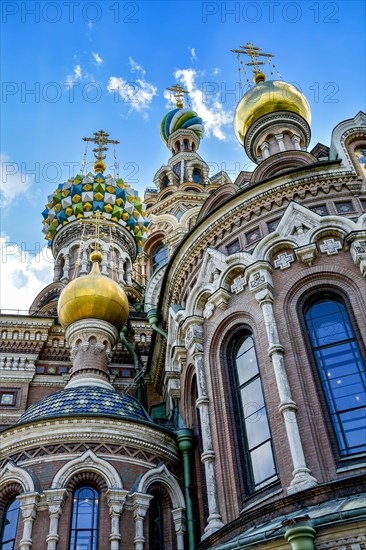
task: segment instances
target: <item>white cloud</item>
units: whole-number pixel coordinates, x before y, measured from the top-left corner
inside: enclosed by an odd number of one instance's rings
[[[41,290],[48,284],[52,282],[53,274],[53,261],[50,249],[46,247],[42,248],[43,244],[37,243],[32,244],[28,243],[17,244],[10,242],[8,237],[0,237],[0,268],[1,274],[0,297],[1,309],[13,309],[28,310],[33,301]],[[31,255],[26,249],[38,251],[36,255]]]
[[[216,67],[216,69],[215,67],[212,71],[212,75],[216,76],[220,74],[221,73],[221,69]]]
[[[233,117],[231,112],[225,110],[223,105],[219,99],[219,88],[209,86],[199,89],[196,84],[197,71],[193,69],[176,70],[174,77],[178,80],[187,88],[190,93],[190,98],[193,108],[204,121],[206,136],[214,135],[218,140],[225,140],[226,136],[225,134],[226,126],[232,123]],[[202,92],[204,88],[205,93]]]
[[[66,85],[68,86],[72,86],[76,81],[80,81],[81,80],[87,76],[88,75],[84,73],[79,63],[74,68],[73,73],[68,75],[66,79]]]
[[[0,153],[0,160],[1,165],[0,174],[0,208],[6,207],[14,201],[18,196],[23,195],[28,191],[31,186],[33,181],[31,177],[23,173],[20,164],[15,162],[12,162],[8,154],[4,153]]]
[[[97,52],[92,52],[92,55],[96,64],[99,65],[101,65],[103,62],[103,60]]]
[[[143,75],[147,74],[146,73],[146,72],[141,65],[140,65],[131,57],[129,57],[129,60],[131,72],[139,72]]]
[[[139,79],[129,82],[120,77],[111,76],[109,80],[107,88],[110,93],[118,93],[124,102],[129,103],[131,108],[139,112],[143,111],[149,107],[154,96],[157,95],[157,88],[152,84],[143,79]]]
[[[193,61],[197,60],[197,56],[196,53],[195,48],[188,48],[190,52],[191,58],[192,63]]]

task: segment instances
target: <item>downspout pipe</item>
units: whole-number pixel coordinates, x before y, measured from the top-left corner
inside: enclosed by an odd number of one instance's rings
[[[141,371],[140,366],[139,359],[134,348],[128,341],[126,336],[128,329],[126,325],[122,329],[120,333],[120,338],[123,344],[133,359],[135,370],[137,373]],[[143,396],[142,387],[142,382],[140,377],[137,382],[137,398],[140,403],[142,403]]]
[[[195,546],[194,519],[193,512],[193,504],[191,494],[191,458],[190,454],[193,446],[194,436],[192,430],[184,428],[175,431],[177,438],[178,448],[182,454],[183,460],[184,488],[186,507],[188,542],[188,550],[194,550]]]
[[[156,308],[152,308],[154,309],[149,310],[147,314],[147,317],[150,324],[153,330],[160,334],[162,336],[167,340],[168,339],[168,335],[164,330],[157,326],[159,319],[158,313]]]

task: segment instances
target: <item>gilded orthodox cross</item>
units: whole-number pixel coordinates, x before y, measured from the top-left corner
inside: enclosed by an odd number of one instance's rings
[[[167,90],[171,92],[171,94],[173,93],[175,100],[177,109],[178,108],[183,108],[184,104],[184,97],[188,97],[189,91],[184,89],[181,85],[177,84],[174,85],[174,86],[166,88]]]
[[[250,41],[245,45],[240,47],[240,49],[236,49],[230,50],[234,53],[237,53],[239,56],[243,54],[249,56],[252,61],[250,62],[246,62],[246,65],[249,66],[254,67],[253,69],[254,75],[260,72],[259,65],[265,65],[265,61],[258,61],[258,57],[264,57],[268,58],[269,63],[270,62],[274,54],[269,54],[262,52],[262,49],[254,46]]]
[[[108,150],[107,144],[119,144],[119,141],[115,140],[111,140],[107,138],[109,138],[109,134],[101,130],[94,133],[94,137],[89,138],[87,137],[81,138],[86,142],[91,142],[96,143],[97,147],[93,149],[94,155],[97,160],[102,160],[106,158],[104,152]]]

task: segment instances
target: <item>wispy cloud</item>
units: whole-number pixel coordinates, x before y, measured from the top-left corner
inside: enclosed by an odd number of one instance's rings
[[[122,100],[130,105],[131,108],[139,112],[146,110],[150,105],[153,98],[157,93],[157,88],[152,84],[142,79],[138,79],[135,81],[127,81],[121,77],[116,77],[112,76],[109,80],[107,88],[110,93],[118,93]]]
[[[0,207],[3,208],[8,206],[20,196],[26,194],[32,184],[32,178],[28,175],[23,173],[20,164],[12,161],[8,154],[2,152],[0,155],[1,168],[0,173]]]
[[[99,66],[100,65],[102,65],[103,61],[103,60],[97,52],[92,52],[92,55],[96,64]]]
[[[76,64],[73,70],[72,74],[67,75],[66,80],[66,85],[68,86],[72,86],[75,82],[80,81],[88,75],[82,70],[82,69],[80,64]]]
[[[140,77],[135,80],[127,80],[123,77],[111,76],[108,82],[107,89],[109,93],[117,94],[124,102],[129,104],[131,109],[140,112],[144,111],[144,118],[147,118],[146,110],[149,108],[153,98],[157,93],[157,87],[155,86],[144,78],[146,72],[143,67],[136,62],[131,56],[129,59],[131,73],[140,73]]]
[[[195,48],[188,48],[190,53],[191,58],[191,62],[193,62],[197,60],[197,57]]]
[[[195,81],[199,73],[194,69],[190,68],[188,69],[180,69],[175,72],[175,78],[183,84],[188,89],[193,108],[203,120],[205,125],[205,132],[207,136],[213,135],[220,140],[226,140],[226,127],[232,123],[233,116],[230,111],[226,111],[219,99],[219,92],[203,93],[202,84],[200,89]]]
[[[1,280],[0,290],[1,308],[6,309],[20,309],[24,310],[28,309],[37,295],[48,283],[52,282],[53,268],[53,261],[50,249],[38,243],[26,246],[26,242],[19,245],[11,242],[7,236],[2,236],[0,239],[0,258]],[[25,248],[33,249],[38,248],[38,252],[35,256],[25,252]]]
[[[143,67],[136,62],[132,57],[129,57],[129,60],[131,72],[136,73],[134,72],[139,72],[143,75],[147,74]]]

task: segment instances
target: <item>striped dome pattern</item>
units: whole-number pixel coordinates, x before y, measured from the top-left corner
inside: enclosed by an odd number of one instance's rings
[[[170,135],[179,129],[188,129],[193,130],[200,139],[202,138],[204,131],[203,121],[194,111],[184,108],[177,108],[167,113],[161,123],[161,134],[163,141],[167,144]]]
[[[105,176],[100,172],[96,174],[90,173],[86,176],[78,175],[65,183],[59,184],[54,193],[48,197],[48,202],[46,209],[42,212],[45,236],[50,247],[55,235],[64,225],[78,219],[90,217],[98,211],[102,213],[105,219],[120,224],[132,233],[140,250],[147,238],[147,229],[149,222],[146,216],[145,207],[141,199],[133,189],[120,178],[115,180],[110,174]]]

